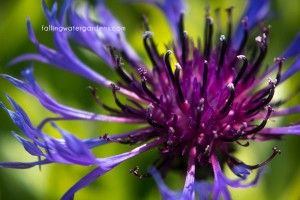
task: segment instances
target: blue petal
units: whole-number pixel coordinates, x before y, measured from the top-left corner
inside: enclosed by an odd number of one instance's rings
[[[87,186],[88,185],[100,176],[107,172],[107,171],[102,169],[101,167],[97,167],[79,181],[72,187],[67,191],[61,199],[64,200],[73,200],[74,198],[74,194],[79,190]]]
[[[150,171],[151,174],[155,180],[157,185],[158,185],[159,191],[160,189],[161,196],[163,200],[173,200],[180,199],[181,193],[182,192],[178,192],[170,190],[166,185],[160,175],[158,171],[154,168],[153,167]]]
[[[283,73],[281,78],[281,82],[283,82],[290,77],[300,70],[300,55],[295,62]]]
[[[195,189],[198,194],[199,198],[199,199],[204,200],[209,200],[210,198],[210,196],[213,191],[213,185],[209,183],[205,182],[196,182],[195,185]]]
[[[244,188],[251,187],[257,184],[261,175],[265,172],[265,169],[259,169],[255,179],[252,181],[248,183],[243,183],[241,182],[245,179],[238,179],[232,180],[226,177],[222,170],[215,154],[214,153],[211,157],[211,162],[213,167],[214,175],[214,195],[213,199],[218,200],[221,194],[224,200],[231,199],[229,191],[227,187],[228,186],[236,188]]]
[[[57,102],[41,89],[35,81],[33,75],[32,68],[27,68],[22,74],[27,82],[23,82],[12,77],[7,75],[1,75],[17,87],[31,94],[37,98],[45,108],[68,119],[81,119],[85,120],[104,121],[112,122],[127,123],[142,123],[145,121],[141,119],[134,119],[126,117],[119,117],[102,115],[88,112],[72,108],[62,105]]]
[[[41,142],[35,139],[39,137],[39,132],[38,132],[35,130],[34,129],[26,114],[22,108],[11,98],[7,95],[6,95],[12,106],[14,107],[15,111],[16,112],[11,111],[5,107],[5,106],[1,101],[0,104],[5,111],[9,114],[14,123],[25,135],[27,137],[38,143],[40,143]]]
[[[44,155],[42,151],[37,147],[38,146],[34,144],[25,139],[13,132],[12,133],[17,140],[22,144],[26,151],[32,155],[37,156],[42,156]]]
[[[185,183],[183,193],[181,199],[182,200],[186,200],[195,199],[195,171],[196,163],[195,165],[196,159],[196,147],[192,147],[190,151],[188,161],[188,169]]]
[[[33,167],[37,165],[42,165],[52,163],[48,160],[47,159],[43,160],[34,162],[25,163],[21,162],[0,162],[0,167],[5,168],[23,169],[25,169]]]
[[[88,146],[82,141],[76,138],[76,137],[69,133],[61,129],[53,123],[52,122],[52,126],[60,132],[63,136],[65,140],[66,147],[64,151],[67,152],[69,158],[70,156],[72,160],[78,160],[80,164],[84,163],[88,165],[91,165],[96,163],[97,162],[95,158],[88,148]],[[65,147],[60,144],[62,143],[56,143],[57,145],[55,146],[60,147],[62,147],[63,150],[64,148]],[[57,150],[57,153],[59,154],[62,152],[59,150]]]
[[[269,134],[284,135],[300,135],[300,125],[293,125],[295,126],[279,127],[269,128],[265,128],[261,131],[260,132],[259,134],[265,135]]]
[[[128,159],[153,148],[156,147],[166,141],[163,139],[158,139],[146,144],[145,144],[130,151],[122,154],[106,158],[101,158],[97,159],[99,167],[96,168],[84,177],[72,187],[68,190],[66,194],[62,197],[62,200],[67,200],[72,199],[74,198],[74,194],[79,190],[88,185],[97,178],[102,175],[111,170],[122,162]]]
[[[286,59],[294,56],[299,54],[300,52],[300,33],[298,33],[298,35],[296,37],[287,49],[283,54],[281,57],[286,58]]]
[[[90,49],[92,52],[96,54],[101,58],[111,67],[115,66],[114,65],[113,61],[110,54],[108,53],[106,49],[106,45],[102,42],[98,36],[96,31],[85,31],[87,32],[81,31],[72,31],[70,37],[75,41],[86,48]],[[69,19],[71,24],[76,27],[87,27],[91,26],[91,27],[95,26],[88,17],[79,17],[77,13],[73,10],[72,9],[69,13]]]

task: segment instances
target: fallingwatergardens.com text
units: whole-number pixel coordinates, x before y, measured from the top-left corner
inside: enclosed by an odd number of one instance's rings
[[[96,26],[70,26],[66,27],[62,26],[58,26],[48,25],[49,26],[42,25],[42,31],[44,31],[49,32],[47,31],[56,32],[64,32],[66,31],[71,32],[75,31],[79,32],[93,32],[91,31],[98,32],[105,32],[103,31],[112,32],[118,32],[125,31],[126,28],[124,27],[120,27],[118,26],[114,27]]]

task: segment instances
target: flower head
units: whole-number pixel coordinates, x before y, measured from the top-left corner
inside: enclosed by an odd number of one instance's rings
[[[174,34],[174,40],[163,53],[158,50],[147,20],[144,17],[145,32],[141,38],[151,63],[151,68],[144,63],[126,40],[124,32],[109,32],[57,31],[53,32],[55,49],[50,48],[39,43],[28,20],[28,30],[30,38],[37,48],[38,54],[27,54],[14,59],[11,64],[26,60],[36,60],[80,75],[110,89],[117,108],[104,104],[93,87],[88,87],[97,103],[112,114],[110,115],[98,114],[76,109],[60,104],[42,90],[34,79],[32,66],[23,72],[24,82],[8,75],[1,75],[17,87],[36,97],[45,108],[59,116],[55,118],[45,118],[36,128],[32,123],[20,106],[11,98],[7,96],[15,111],[8,110],[2,102],[1,105],[8,113],[18,128],[23,132],[27,139],[13,133],[15,137],[31,155],[39,157],[38,161],[32,163],[6,162],[0,163],[1,167],[25,168],[52,163],[74,164],[85,166],[95,165],[95,169],[80,180],[64,195],[62,199],[72,199],[76,192],[129,158],[154,148],[159,152],[159,156],[147,174],[140,174],[138,165],[129,172],[140,178],[153,176],[157,183],[164,199],[194,199],[197,193],[201,199],[209,198],[211,193],[216,200],[221,196],[225,199],[231,198],[227,187],[243,188],[255,185],[263,171],[262,167],[271,161],[281,151],[274,147],[271,156],[261,163],[254,165],[247,164],[235,157],[233,147],[249,146],[249,141],[261,141],[278,139],[285,134],[300,134],[300,129],[298,125],[282,127],[265,128],[270,118],[277,116],[285,116],[299,111],[299,106],[276,110],[283,103],[272,101],[277,85],[285,81],[298,70],[300,58],[282,74],[283,61],[300,53],[299,35],[288,49],[279,57],[275,59],[274,65],[263,72],[263,63],[267,53],[270,38],[269,27],[263,26],[253,41],[249,35],[254,27],[268,16],[269,1],[249,0],[245,13],[241,19],[241,23],[233,32],[232,17],[233,7],[226,9],[228,16],[228,28],[226,33],[218,35],[219,40],[214,42],[214,21],[207,10],[205,21],[205,30],[202,45],[196,46],[184,27],[184,12],[186,8],[185,2],[145,0],[143,2],[154,4],[164,12]],[[83,27],[94,27],[99,25],[109,27],[121,26],[101,1],[97,2],[96,9],[100,21],[96,22],[89,18],[90,9],[86,6],[83,15],[79,15],[75,6],[71,6],[72,1],[66,1],[58,13],[57,3],[49,10],[43,1],[44,11],[50,25],[54,27],[72,26]],[[146,127],[115,135],[105,134],[100,137],[82,140],[53,123],[57,120],[75,120],[73,119],[122,123],[141,123]],[[69,43],[69,39],[90,50],[104,60],[120,78],[120,84],[114,83],[85,65],[74,53]],[[134,144],[141,145],[128,152],[105,158],[96,158],[90,149],[107,143]],[[168,189],[160,175],[164,177],[172,170],[172,164],[176,161],[180,163],[186,176],[185,184],[182,192],[175,192]],[[63,139],[54,138],[43,132],[43,126],[48,122],[62,135]],[[226,163],[238,179],[232,180],[226,177],[221,168]],[[206,182],[198,172],[207,168],[214,179],[212,183]],[[255,179],[247,182],[248,176],[253,170],[260,168]],[[123,59],[134,72],[130,74],[124,69]],[[128,102],[120,99],[120,95],[126,95]]]

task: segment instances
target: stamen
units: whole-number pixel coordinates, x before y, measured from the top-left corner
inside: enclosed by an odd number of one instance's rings
[[[180,70],[182,69],[180,65],[178,63],[174,66],[176,66],[175,73],[175,82],[179,98],[181,103],[184,103],[185,100],[183,95],[180,83]]]
[[[266,165],[267,164],[278,154],[281,154],[281,151],[275,147],[273,147],[273,153],[268,159],[263,162],[259,164],[250,166],[251,165],[247,165],[247,168],[251,169],[251,170],[259,168]]]
[[[236,135],[232,136],[234,137],[228,138],[223,136],[219,136],[219,138],[218,139],[224,142],[231,142],[236,141],[244,134],[244,130],[247,128],[247,124],[248,123],[244,122],[241,127],[241,128],[237,130]]]
[[[167,67],[167,69],[173,83],[175,83],[175,81],[174,74],[173,74],[171,65],[170,60],[170,56],[172,52],[171,50],[167,50],[167,51],[164,58],[165,63]]]
[[[112,88],[113,95],[115,102],[117,105],[119,107],[123,110],[127,109],[126,108],[126,106],[122,104],[119,100],[116,95],[116,91],[120,90],[120,87],[116,86],[115,84],[111,84]]]
[[[244,28],[243,37],[241,43],[236,53],[236,56],[240,55],[245,47],[249,36],[248,25],[248,19],[246,16],[242,21],[243,26],[244,24]],[[230,66],[233,67],[234,67],[235,64],[237,60],[236,58],[238,57],[235,57],[232,62]]]
[[[221,35],[220,39],[221,43],[221,50],[220,54],[219,63],[217,70],[217,74],[218,74],[220,69],[223,65],[226,52],[227,44],[226,39],[224,35]]]
[[[228,89],[230,93],[230,95],[225,105],[220,111],[221,114],[225,114],[226,112],[230,110],[231,107],[234,100],[235,95],[235,91],[234,86],[232,83],[229,83],[227,86]]]
[[[92,87],[93,86],[88,86],[88,88],[92,94],[94,99],[100,106],[109,111],[117,114],[121,114],[121,112],[115,109],[108,106],[101,101],[97,95],[97,89]]]
[[[222,25],[221,21],[220,12],[221,9],[219,8],[217,8],[213,11],[215,11],[215,15],[216,29],[216,34],[219,35],[220,35],[222,29]]]
[[[203,95],[206,88],[208,75],[208,63],[205,59],[204,63],[203,74],[203,81],[201,90],[201,94]]]
[[[154,120],[153,119],[153,114],[152,114],[154,107],[152,104],[149,104],[148,108],[146,112],[146,117],[149,124],[157,128],[161,128],[161,129],[165,128],[165,125],[158,122]]]
[[[161,57],[160,56],[158,52],[157,47],[155,43],[153,38],[151,37],[149,38],[151,47],[154,52],[154,53],[156,57],[157,58]],[[143,18],[145,30],[150,32],[150,28],[148,20],[148,18],[144,15],[143,14]]]
[[[158,104],[160,103],[159,99],[155,96],[147,86],[146,84],[146,80],[147,80],[145,75],[146,71],[140,69],[140,71],[139,69],[140,75],[142,79],[142,87],[145,93]]]
[[[122,111],[137,115],[139,115],[140,117],[141,112],[127,105],[122,104],[117,97],[116,92],[116,91],[120,90],[120,88],[114,84],[113,83],[111,84],[112,88],[113,96],[116,104],[118,104],[116,105],[122,109]]]
[[[209,61],[210,53],[212,44],[213,28],[213,20],[212,18],[208,16],[206,19],[206,31],[205,29],[206,34],[205,43],[204,58]]]
[[[149,58],[150,58],[150,60],[154,68],[154,69],[158,70],[159,68],[159,67],[156,61],[155,60],[153,53],[151,50],[151,48],[148,43],[147,41],[150,40],[153,34],[152,32],[148,31],[146,31],[143,36],[143,43]]]
[[[248,141],[244,144],[243,144],[237,140],[235,142],[239,145],[244,147],[248,147],[250,144]]]
[[[251,130],[245,131],[243,135],[242,133],[242,136],[245,136],[258,133],[260,131],[264,128],[267,123],[268,120],[273,110],[272,110],[271,106],[268,106],[268,111],[266,116],[260,125],[259,125]]]
[[[233,85],[236,86],[239,81],[247,69],[248,65],[248,61],[246,57],[247,56],[242,55],[238,55],[237,57],[239,60],[243,60],[243,64],[242,67],[237,76],[233,82]]]
[[[232,28],[232,11],[234,7],[232,6],[226,9],[228,15],[228,19],[227,34],[227,44],[229,48],[231,46],[231,42]]]
[[[275,91],[275,87],[276,81],[272,81],[270,78],[269,82],[270,86],[269,93],[268,97],[262,100],[262,102],[258,104],[258,105],[251,109],[246,112],[247,115],[251,114],[256,111],[257,111],[267,105],[272,99],[274,95]]]
[[[125,70],[124,71],[122,67],[123,63],[120,61],[122,61],[120,57],[117,57],[116,62],[116,70],[120,77],[128,84],[130,84],[132,82],[132,78],[129,75]]]
[[[258,44],[260,48],[260,52],[259,55],[252,68],[246,76],[244,80],[244,82],[247,82],[249,79],[251,77],[256,73],[259,67],[263,61],[267,53],[268,46],[267,45],[267,37],[266,33],[263,33],[263,36],[260,36],[256,37],[256,41]]]
[[[151,175],[149,173],[141,174],[138,173],[139,169],[140,169],[139,166],[137,166],[135,167],[129,171],[130,173],[134,175],[140,179],[147,177],[151,177]]]
[[[275,58],[274,62],[275,60],[275,63],[279,64],[278,65],[278,71],[276,77],[276,84],[274,85],[278,85],[281,79],[282,63],[283,65],[284,58]]]
[[[186,53],[187,49],[186,50],[187,44],[187,33],[184,29],[184,13],[181,13],[180,17],[179,26],[179,30],[181,46],[182,56],[181,55],[182,59],[182,65],[185,66],[186,60],[186,55],[187,57]]]

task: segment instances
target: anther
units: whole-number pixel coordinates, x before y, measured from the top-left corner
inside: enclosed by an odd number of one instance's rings
[[[92,95],[94,99],[100,106],[109,111],[115,113],[119,114],[121,113],[117,110],[108,106],[101,101],[97,95],[97,89],[90,86],[88,88],[92,94]]]
[[[259,36],[255,39],[260,49],[260,52],[257,59],[256,60],[253,65],[252,68],[246,76],[244,80],[244,82],[247,82],[252,75],[256,73],[259,67],[263,61],[267,53],[267,36],[264,32],[263,36]]]
[[[221,46],[221,50],[219,60],[219,64],[217,69],[217,73],[218,73],[220,69],[223,65],[226,52],[227,44],[226,39],[224,35],[222,35],[220,36]]]
[[[262,108],[268,104],[272,99],[274,95],[275,91],[275,89],[276,81],[272,81],[270,78],[269,82],[270,86],[269,93],[268,97],[262,100],[261,103],[258,104],[258,105],[251,109],[246,112],[247,115],[251,114],[256,111]]]
[[[284,59],[285,58],[276,58],[274,59],[275,63],[279,64],[278,65],[278,71],[276,77],[276,85],[278,85],[280,81],[281,77],[282,66]]]
[[[172,53],[172,51],[171,50],[167,50],[166,55],[165,53],[164,61],[167,67],[167,69],[173,83],[175,82],[174,74],[173,74],[171,65],[170,60],[170,56]]]
[[[112,88],[113,95],[115,102],[117,105],[119,107],[123,110],[127,109],[126,108],[126,106],[121,103],[117,97],[116,92],[116,91],[120,90],[120,87],[116,86],[115,84],[111,84]]]
[[[145,72],[140,74],[142,79],[142,87],[145,93],[153,100],[158,104],[160,103],[159,99],[155,96],[147,86],[146,83],[146,79],[147,81],[145,74]]]
[[[268,120],[273,110],[272,110],[271,106],[268,106],[268,111],[266,116],[262,122],[261,124],[254,128],[250,130],[245,131],[244,134],[241,134],[244,136],[258,133],[260,131],[264,128],[267,123]]]
[[[251,169],[251,170],[259,168],[266,165],[267,164],[273,159],[276,155],[281,154],[281,151],[275,147],[273,147],[273,153],[268,159],[263,162],[259,164],[250,166],[251,165],[247,165],[247,168]]]
[[[228,89],[230,93],[229,98],[228,98],[226,103],[225,105],[220,111],[221,114],[225,114],[226,112],[230,110],[231,107],[234,100],[235,95],[235,91],[233,83],[229,83],[227,86]]]
[[[150,103],[146,112],[146,118],[148,123],[153,126],[157,128],[161,128],[161,129],[165,128],[165,125],[158,122],[154,120],[153,119],[153,112],[154,106],[151,104]]]
[[[206,35],[205,40],[204,59],[209,60],[212,43],[213,29],[213,19],[211,17],[207,17],[206,19],[205,34]]]
[[[141,174],[138,173],[139,169],[140,169],[139,166],[137,166],[135,167],[129,171],[130,173],[134,175],[140,179],[147,177],[150,177],[151,175],[149,173]]]
[[[233,82],[233,84],[235,87],[243,75],[246,71],[248,66],[248,61],[246,57],[247,56],[242,55],[238,55],[237,57],[239,60],[243,60],[243,64],[237,76]]]
[[[132,114],[139,115],[141,114],[141,112],[129,106],[122,104],[117,97],[116,92],[116,91],[120,90],[120,87],[119,87],[112,83],[111,85],[112,87],[113,96],[116,104],[118,104],[116,105],[122,109],[122,111],[125,111]]]
[[[181,87],[180,80],[180,70],[182,69],[180,65],[178,63],[174,66],[176,66],[175,73],[175,83],[177,90],[179,98],[181,103],[184,103],[185,101]]]
[[[116,62],[116,70],[119,75],[126,83],[130,84],[132,81],[132,79],[127,72],[123,70],[122,65],[123,65],[122,61],[120,57],[117,57]]]
[[[208,63],[205,59],[204,61],[203,74],[203,81],[201,89],[201,94],[203,95],[206,88],[208,75]]]
[[[102,139],[107,141],[111,141],[111,139],[109,138],[107,133],[106,132],[103,136],[99,136],[99,139]]]
[[[150,40],[153,34],[152,32],[148,31],[146,31],[143,35],[143,43],[149,58],[150,58],[150,60],[152,64],[155,69],[159,69],[159,67],[156,61],[155,60],[153,53],[150,46],[149,45],[147,41]]]
[[[182,61],[182,65],[184,66],[186,62],[186,60],[187,54],[186,56],[187,48],[186,50],[187,46],[187,33],[184,29],[184,13],[181,13],[180,17],[179,26],[179,33],[181,45],[182,57],[181,55]]]

